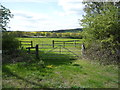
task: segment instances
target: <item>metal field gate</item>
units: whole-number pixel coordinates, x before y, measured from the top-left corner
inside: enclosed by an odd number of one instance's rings
[[[41,57],[39,58],[44,57],[49,57],[47,58],[52,57],[67,57],[65,58],[70,57],[81,57],[83,55],[84,47],[83,47],[84,45],[80,43],[80,40],[76,40],[62,41],[54,41],[54,40],[50,43],[52,44],[47,44],[43,42],[44,43],[36,44],[36,46],[33,46],[33,42],[31,41],[21,41],[21,45],[28,45],[30,46],[25,48],[29,51],[27,52],[30,53],[33,48],[35,51],[36,56],[37,58]]]
[[[81,57],[81,53],[82,55],[81,50],[81,43],[79,43],[79,40],[75,40],[63,41],[55,41],[53,40],[51,44],[47,44],[43,43],[39,44],[39,50],[41,51],[41,55],[40,53],[41,57],[45,55],[47,57],[61,57],[65,56],[68,57],[66,56],[73,57]]]

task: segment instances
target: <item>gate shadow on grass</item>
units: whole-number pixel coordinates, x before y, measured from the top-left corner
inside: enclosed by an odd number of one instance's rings
[[[25,82],[30,85],[34,85],[36,87],[47,87],[38,83],[40,82],[36,82],[36,79],[34,79],[37,75],[37,80],[39,79],[40,81],[41,77],[47,77],[48,74],[52,73],[52,69],[49,69],[45,66],[52,65],[56,65],[54,66],[62,65],[66,65],[71,64],[72,60],[75,60],[75,58],[68,55],[63,54],[65,55],[60,54],[50,53],[45,54],[45,52],[44,51],[40,51],[39,54],[40,59],[39,57],[39,59],[35,59],[35,54],[28,54],[25,52],[24,51],[22,55],[24,55],[23,57],[24,59],[18,62],[16,61],[13,65],[12,62],[6,63],[6,64],[4,63],[2,67],[3,77],[3,83],[5,78],[5,80],[11,80],[12,77],[16,77],[17,81],[18,79],[18,83],[19,85],[19,80],[23,80],[21,81]],[[28,80],[30,79],[29,76],[30,75],[31,77],[32,78],[32,80]],[[12,82],[9,83],[14,83],[14,79],[13,78]],[[36,75],[32,76],[31,75],[33,73]],[[34,50],[30,52],[32,53],[36,51],[34,51]],[[6,75],[7,75],[7,77],[3,76]],[[5,86],[7,85],[3,85],[3,87]],[[41,62],[42,60],[43,64]],[[28,76],[28,72],[29,74]],[[13,72],[14,71],[16,72]],[[25,78],[26,77],[28,78]]]
[[[69,64],[74,60],[75,60],[77,59],[73,56],[68,55],[64,54],[55,53],[51,52],[50,53],[46,53],[43,51],[38,52],[41,54],[39,56],[42,61],[44,61],[44,63],[48,65],[48,64],[53,65],[60,65],[65,64],[65,65]]]
[[[40,84],[36,83],[32,81],[28,81],[30,80],[24,78],[20,76],[15,73],[11,72],[12,71],[8,68],[4,66],[3,68],[4,72],[4,74],[5,72],[7,76],[12,77],[16,77],[16,79],[18,79],[22,80],[28,84],[29,84],[41,87],[42,88],[43,87],[45,87]],[[3,87],[4,88],[6,88],[4,84]],[[10,87],[12,87],[11,85]],[[13,88],[15,88],[14,86]],[[4,80],[3,79],[3,81],[4,81]]]
[[[39,51],[39,59],[36,59],[35,50],[33,50],[35,49],[31,50],[29,54],[28,54],[26,50],[23,50],[19,52],[16,52],[10,55],[3,55],[3,62],[1,63],[6,64],[11,64],[21,62],[29,63],[33,63],[36,62],[34,63],[41,61],[41,60],[45,62],[43,63],[48,65],[49,64],[57,65],[68,64],[72,61],[76,59],[76,57],[70,55],[57,53],[51,52],[47,53],[44,51]]]

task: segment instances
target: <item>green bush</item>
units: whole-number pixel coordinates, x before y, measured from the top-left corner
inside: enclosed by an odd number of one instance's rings
[[[115,48],[110,48],[113,47],[109,45],[111,44],[106,44],[104,47],[104,44],[99,42],[95,42],[93,43],[94,42],[88,44],[90,45],[87,45],[86,56],[86,58],[87,58],[91,60],[99,60],[101,64],[114,64],[112,63],[117,64],[119,63],[120,56],[120,52],[117,47]]]
[[[19,41],[15,38],[14,34],[9,32],[3,32],[2,39],[2,47],[3,53],[6,52],[10,52],[10,53],[18,49],[20,45]]]

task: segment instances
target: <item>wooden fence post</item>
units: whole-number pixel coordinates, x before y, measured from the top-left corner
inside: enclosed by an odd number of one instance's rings
[[[54,49],[54,39],[52,42],[52,46]]]
[[[39,59],[39,52],[38,43],[36,46],[36,58]]]
[[[63,47],[65,47],[65,42],[63,42]]]
[[[33,41],[31,41],[31,47],[33,47]]]

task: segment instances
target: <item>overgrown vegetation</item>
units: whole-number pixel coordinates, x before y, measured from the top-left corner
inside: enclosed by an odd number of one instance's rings
[[[3,32],[2,35],[2,46],[3,54],[10,54],[19,48],[20,44],[18,39],[16,39],[16,37],[12,34],[8,32]]]
[[[114,4],[113,2],[86,2],[85,5],[84,12],[85,10],[86,14],[83,19],[82,22],[83,29],[83,33],[86,43],[89,47],[87,47],[87,55],[89,55],[89,58],[95,59],[99,60],[98,59],[103,62],[104,60],[106,64],[106,60],[110,62],[119,62],[120,58],[120,41],[119,37],[120,33],[120,16],[119,11],[120,9],[116,6],[119,6],[120,4],[119,2]],[[92,55],[91,53],[92,51]]]

